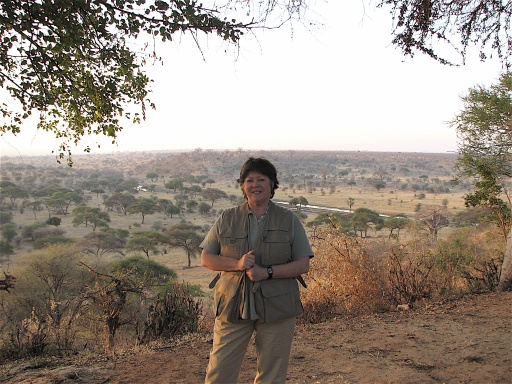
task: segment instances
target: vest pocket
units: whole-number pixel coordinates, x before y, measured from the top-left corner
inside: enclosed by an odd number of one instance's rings
[[[260,287],[256,293],[256,304],[258,314],[263,317],[265,323],[269,323],[300,315],[304,311],[300,299],[300,295],[298,285],[295,279],[277,279],[262,281]]]
[[[289,231],[281,229],[269,229],[264,232],[263,239],[266,249],[262,257],[262,265],[272,265],[283,264],[289,262],[291,258],[291,243]]]
[[[236,323],[240,318],[242,304],[245,298],[245,273],[241,272],[222,272],[221,276],[215,287],[214,296],[214,312],[216,317],[223,321],[230,323]]]
[[[248,251],[248,241],[247,234],[242,232],[236,233],[221,233],[219,238],[221,249],[221,255],[233,258],[240,259],[243,254]]]

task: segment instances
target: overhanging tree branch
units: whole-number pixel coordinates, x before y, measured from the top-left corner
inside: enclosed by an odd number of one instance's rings
[[[129,42],[145,32],[154,39],[171,40],[175,33],[191,33],[195,38],[197,33],[216,34],[225,41],[237,45],[244,32],[256,28],[269,28],[274,26],[266,23],[270,15],[276,15],[277,24],[295,17],[300,20],[302,10],[308,7],[306,1],[288,0],[269,0],[256,3],[239,0],[227,0],[209,7],[192,0],[65,0],[54,2],[39,0],[19,0],[0,2],[0,83],[21,106],[24,113],[16,113],[4,103],[1,107],[0,133],[19,134],[23,121],[34,111],[40,111],[38,128],[54,133],[60,143],[57,153],[58,159],[63,159],[67,152],[67,162],[71,165],[71,145],[77,145],[85,135],[104,135],[116,142],[118,133],[123,130],[122,117],[136,123],[145,118],[146,108],[155,106],[148,98],[151,80],[145,75],[144,66],[148,57],[158,58],[155,52],[135,52]],[[241,9],[248,11],[242,16],[249,21],[241,22],[234,19]],[[126,112],[129,105],[137,105],[141,111],[133,114]],[[91,151],[88,145],[84,151]]]
[[[512,35],[510,29],[512,14],[512,1],[507,0],[380,0],[376,3],[382,8],[389,7],[392,16],[395,23],[392,43],[401,49],[405,56],[414,56],[416,50],[444,64],[457,66],[455,58],[460,57],[462,64],[465,64],[468,47],[475,45],[479,48],[479,57],[483,62],[495,52],[505,68],[510,68],[512,51]],[[448,55],[442,52],[444,47],[454,49],[454,55]]]

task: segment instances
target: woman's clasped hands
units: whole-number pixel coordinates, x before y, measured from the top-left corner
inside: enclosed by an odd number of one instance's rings
[[[251,281],[255,281],[253,282],[264,280],[268,278],[268,275],[265,268],[258,266],[255,262],[254,250],[251,250],[243,255],[238,261],[237,266],[240,271],[244,271]]]
[[[255,261],[254,250],[252,250],[242,255],[238,262],[238,269],[242,271],[245,271],[252,268],[255,264]]]

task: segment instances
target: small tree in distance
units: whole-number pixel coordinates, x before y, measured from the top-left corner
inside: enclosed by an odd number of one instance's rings
[[[155,253],[159,252],[157,246],[168,242],[169,238],[168,236],[160,232],[154,231],[146,231],[144,232],[138,232],[133,234],[133,237],[130,238],[127,245],[126,250],[130,252],[137,252],[142,251],[146,256],[148,260],[150,252]]]
[[[138,198],[133,204],[128,207],[128,213],[139,213],[142,217],[142,224],[144,224],[145,216],[153,214],[160,211],[161,207],[158,204],[157,198]]]
[[[47,225],[52,225],[58,227],[61,223],[61,219],[57,217],[51,217],[45,221]]]
[[[179,247],[186,251],[188,263],[188,268],[191,268],[191,258],[197,256],[199,253],[199,246],[203,238],[196,232],[202,228],[198,226],[187,223],[183,222],[178,224],[177,224],[165,231],[169,238],[169,245]]]

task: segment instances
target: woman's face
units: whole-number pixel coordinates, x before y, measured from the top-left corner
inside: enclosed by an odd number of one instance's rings
[[[267,176],[263,174],[256,171],[250,171],[247,175],[243,182],[242,187],[244,193],[249,203],[258,204],[266,203],[270,200],[272,189],[272,183],[271,179]]]

